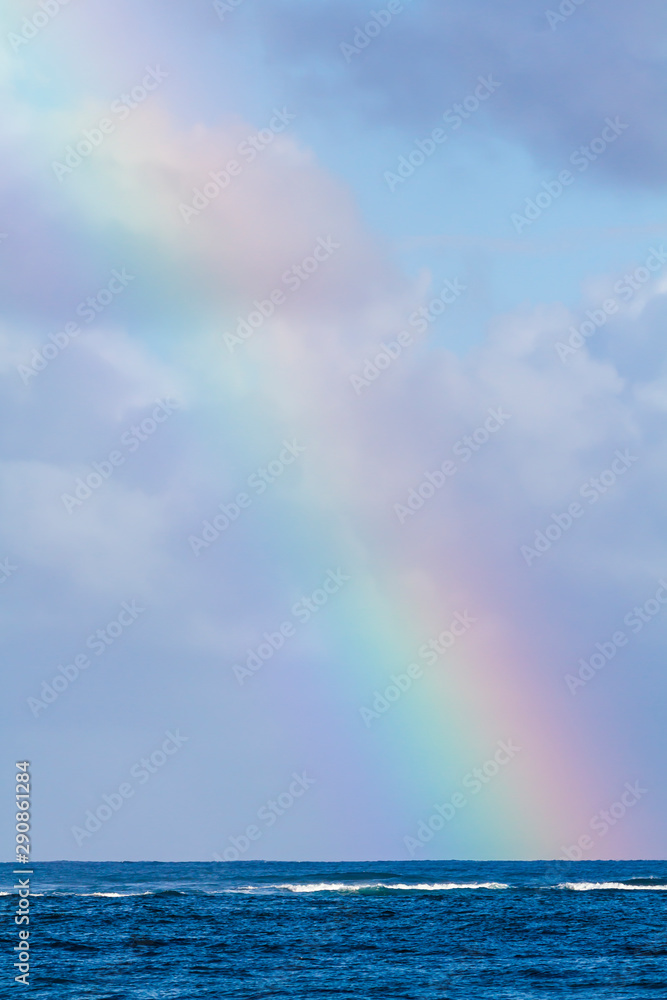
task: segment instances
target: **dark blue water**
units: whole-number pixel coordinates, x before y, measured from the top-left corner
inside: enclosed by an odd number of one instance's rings
[[[216,998],[319,1000],[326,998],[441,1000],[542,1000],[567,997],[582,1000],[667,999],[667,862],[540,863],[392,862],[361,864],[264,863],[204,864],[88,864],[64,862],[32,866],[30,914],[30,989],[13,982],[12,953],[18,929],[13,922],[18,897],[13,893],[0,897],[3,910],[0,995],[83,1000],[158,998],[181,1000]],[[7,894],[14,883],[13,866],[2,865],[0,887]]]

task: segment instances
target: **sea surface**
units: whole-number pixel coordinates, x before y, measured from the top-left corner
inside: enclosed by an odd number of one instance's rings
[[[30,908],[30,988],[14,982],[12,949],[17,942],[14,865],[0,865],[1,908],[0,996],[77,1000],[154,1000],[203,1000],[209,998],[324,1000],[328,998],[438,1000],[543,1000],[566,998],[581,1000],[667,1000],[667,861],[568,863],[393,862],[346,864],[244,862],[230,863],[45,863],[32,865]]]

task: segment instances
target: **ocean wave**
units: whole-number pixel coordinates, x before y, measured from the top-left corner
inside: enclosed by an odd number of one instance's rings
[[[391,883],[379,882],[357,883],[333,882],[324,882],[320,883],[291,883],[277,884],[266,888],[285,889],[297,893],[320,892],[365,892],[379,890],[404,892],[409,891],[445,891],[461,889],[505,889],[510,887],[505,883],[453,883],[449,882],[437,883]],[[246,887],[250,889],[255,887]]]
[[[154,897],[228,896],[237,894],[258,896],[265,895],[295,895],[325,893],[372,895],[419,893],[429,893],[486,890],[496,891],[509,890],[513,886],[502,882],[396,882],[375,880],[361,881],[312,881],[299,882],[232,884],[203,887],[172,888],[159,886],[144,890],[77,891],[52,889],[30,894],[37,897],[58,898],[62,897],[115,899]],[[514,885],[515,889],[521,891],[559,890],[584,892],[589,891],[667,891],[667,879],[649,876],[615,881],[571,881],[546,885]],[[0,896],[12,896],[12,891],[0,891]]]
[[[149,895],[153,895],[149,890],[141,893],[134,893],[126,892],[128,893],[116,892],[103,892],[83,893],[79,895],[83,896],[104,897],[117,898],[130,896]]]
[[[568,882],[559,884],[557,888],[578,891],[612,890],[631,891],[663,891],[667,890],[667,884],[647,884],[649,880],[630,880],[627,882]],[[642,884],[635,884],[639,882]]]
[[[75,897],[79,898],[88,897],[125,897],[150,895],[157,894],[150,891],[140,892],[84,892],[62,891],[55,890],[48,892],[31,892],[29,896],[42,897]],[[0,893],[0,895],[9,895],[12,893]],[[167,892],[173,892],[171,889]]]
[[[431,882],[411,883],[374,881],[362,882],[300,882],[251,884],[243,886],[224,886],[214,889],[190,888],[186,890],[179,890],[163,888],[141,891],[105,891],[83,892],[55,890],[39,893],[30,893],[35,896],[89,898],[93,897],[106,898],[120,898],[154,896],[183,896],[200,895],[211,896],[239,894],[262,895],[281,893],[305,894],[326,892],[333,893],[352,893],[371,894],[375,893],[438,892],[462,890],[502,890],[510,888],[509,884],[496,882],[472,882],[466,883],[444,882]],[[8,892],[1,895],[12,895]]]

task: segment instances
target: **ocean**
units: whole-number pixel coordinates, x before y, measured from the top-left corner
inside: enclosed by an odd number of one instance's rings
[[[17,904],[15,865],[0,865],[3,910],[0,996],[59,1000],[199,1000],[219,998],[301,1000],[399,998],[414,1000],[634,1000],[667,998],[667,862],[440,862],[318,863],[40,863],[31,866],[29,908],[29,987],[14,982],[18,927],[14,922]]]

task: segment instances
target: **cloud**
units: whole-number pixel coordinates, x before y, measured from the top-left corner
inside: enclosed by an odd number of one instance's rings
[[[659,0],[642,0],[631,7],[588,1],[552,30],[546,13],[552,6],[544,0],[513,0],[500,6],[492,0],[457,0],[444,6],[437,0],[410,4],[346,65],[339,44],[352,41],[356,28],[370,19],[370,4],[327,2],[286,2],[265,4],[261,21],[269,60],[305,107],[315,114],[325,101],[328,111],[356,112],[373,125],[394,125],[411,136],[434,127],[445,110],[471,92],[479,75],[493,74],[502,87],[484,109],[496,132],[525,146],[543,166],[562,167],[575,149],[599,136],[607,116],[618,116],[630,126],[623,141],[600,160],[600,171],[613,183],[662,187],[667,163],[667,115],[662,98],[667,74],[661,56],[662,7]]]

